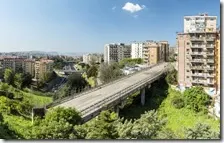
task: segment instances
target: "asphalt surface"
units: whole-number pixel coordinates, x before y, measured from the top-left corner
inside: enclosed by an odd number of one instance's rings
[[[53,108],[58,107],[70,107],[74,108],[79,111],[80,111],[87,108],[92,105],[120,91],[136,83],[145,79],[146,78],[153,77],[163,70],[165,65],[167,65],[167,63],[163,63],[150,69],[146,71],[143,71],[134,75],[130,76],[130,77],[125,79],[109,85],[97,90],[86,94],[63,103],[56,106]]]

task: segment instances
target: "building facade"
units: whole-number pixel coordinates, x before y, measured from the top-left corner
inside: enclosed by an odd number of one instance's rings
[[[118,44],[106,44],[104,47],[104,62],[108,63],[113,62],[119,62],[124,59],[127,58],[131,58],[131,45],[125,45],[124,43],[120,43]]]
[[[87,55],[83,55],[83,63],[89,64],[93,61],[96,63],[101,63],[102,59],[102,56],[98,54],[85,54]]]
[[[20,73],[18,72],[23,73],[28,73],[32,75],[33,78],[34,76],[34,66],[35,60],[22,58],[14,57],[3,57],[5,58],[1,58],[0,62],[1,68],[2,66],[2,71],[5,71],[3,70],[10,68],[8,69],[12,69],[15,72]]]
[[[216,80],[215,77],[215,50],[217,47],[215,43],[216,41],[216,22],[217,16],[209,16],[206,14],[201,14],[196,16],[184,16],[184,33],[178,33],[177,36],[178,59],[178,79],[179,85],[186,87],[194,86],[199,85],[209,87],[215,87]]]
[[[167,41],[162,41],[158,42],[152,41],[146,41],[145,43],[144,41],[143,48],[143,60],[144,64],[146,64],[151,65],[156,64],[160,62],[164,62],[168,61],[169,49],[169,45]]]
[[[141,58],[142,60],[143,56],[143,43],[141,42],[135,42],[131,44],[131,58],[133,59],[137,58]]]
[[[40,80],[42,80],[44,77],[46,73],[54,72],[53,71],[53,62],[52,60],[42,59],[40,61],[36,61],[35,64],[35,79]]]

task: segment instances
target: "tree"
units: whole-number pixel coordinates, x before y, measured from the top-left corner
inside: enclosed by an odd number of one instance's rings
[[[206,113],[207,111],[207,107],[205,106],[208,106],[210,102],[210,99],[208,94],[204,91],[203,87],[197,86],[198,87],[193,87],[188,89],[184,91],[184,97],[187,107],[194,110],[194,111],[199,112],[201,111]]]
[[[143,63],[143,59],[139,58],[132,59],[130,58],[126,58],[122,60],[119,62],[119,67],[122,68],[125,66],[134,66],[135,64],[139,64]]]
[[[0,139],[15,139],[16,137],[15,138],[15,133],[11,130],[9,129],[8,124],[4,122],[4,119],[1,113],[0,114]]]
[[[184,99],[180,96],[175,96],[171,99],[173,100],[171,101],[173,106],[178,109],[183,108],[185,106]]]
[[[177,84],[177,71],[175,69],[171,69],[173,70],[169,71],[166,77],[166,79],[167,83],[175,85]]]
[[[78,135],[76,135],[80,138],[91,139],[114,139],[118,138],[118,134],[116,128],[117,125],[119,121],[118,116],[116,113],[108,111],[102,111],[99,116],[85,124],[80,126],[76,126],[75,129],[77,131]]]
[[[103,63],[101,66],[99,72],[100,70],[100,80],[105,83],[106,82],[108,82],[117,78],[121,76],[122,74],[122,72],[119,67],[117,63],[107,64]]]
[[[211,128],[212,127],[206,124],[198,123],[194,126],[196,127],[186,129],[185,131],[186,133],[185,138],[188,139],[220,139],[220,133],[212,131]]]
[[[30,73],[26,73],[24,74],[23,75],[23,83],[22,87],[26,87],[30,85],[32,82],[32,75]]]
[[[87,82],[86,81],[82,76],[81,74],[74,73],[72,74],[68,77],[68,79],[67,86],[71,88],[71,89],[80,90],[86,87],[87,86]]]
[[[160,120],[157,115],[157,111],[156,113],[154,110],[147,112],[144,114],[140,116],[142,117],[136,120],[132,123],[131,121],[125,121],[123,125],[119,125],[118,128],[119,137],[122,139],[155,139],[160,131],[162,130],[162,128],[165,124],[165,120]]]
[[[92,65],[87,71],[87,78],[91,77],[95,77],[96,78],[98,74],[98,69],[96,65]]]
[[[21,89],[25,87],[30,85],[32,81],[32,76],[28,73],[23,74],[21,73],[16,73],[14,79],[14,84],[17,88]]]
[[[17,88],[22,89],[23,81],[23,77],[21,76],[24,76],[20,73],[16,73],[14,79],[14,84]]]
[[[6,69],[4,73],[4,81],[10,85],[13,85],[14,81],[14,72],[10,69]]]
[[[39,120],[35,121],[35,124],[33,128],[32,129],[32,134],[30,138],[35,139],[72,139],[76,138],[74,128],[73,130],[74,125],[76,125],[80,124],[81,120],[81,116],[80,115],[75,109],[69,108],[64,108],[58,107],[60,108],[56,108],[48,112],[43,120]]]

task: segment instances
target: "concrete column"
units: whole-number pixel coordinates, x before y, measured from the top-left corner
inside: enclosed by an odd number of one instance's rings
[[[119,116],[119,105],[116,105],[114,108],[114,112],[118,114]]]
[[[141,104],[144,105],[145,103],[145,88],[141,89],[140,94],[141,92]]]

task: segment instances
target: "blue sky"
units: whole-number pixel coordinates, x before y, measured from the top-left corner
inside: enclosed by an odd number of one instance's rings
[[[214,15],[218,16],[218,24],[220,17],[220,0],[0,0],[0,52],[19,51],[28,51],[32,50],[45,51],[70,52],[103,52],[104,44],[111,43],[136,41],[153,40],[168,40],[171,45],[175,45],[176,35],[176,31],[183,31],[183,17],[186,15],[195,15],[201,12],[206,12],[210,15]]]

